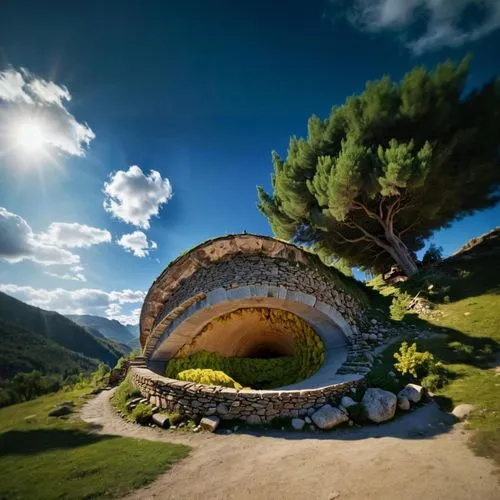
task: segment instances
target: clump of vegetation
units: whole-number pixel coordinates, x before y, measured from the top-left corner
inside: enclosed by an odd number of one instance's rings
[[[408,311],[408,308],[411,302],[412,298],[408,293],[404,292],[400,292],[395,294],[390,307],[390,314],[392,319],[395,320],[400,321],[404,318]]]
[[[132,399],[141,396],[140,390],[132,384],[131,375],[127,375],[120,385],[119,385],[114,394],[112,400],[115,407],[119,410],[124,413],[128,413],[127,402]]]
[[[180,424],[183,420],[183,418],[181,414],[177,412],[173,412],[168,415],[170,426],[176,426]]]
[[[239,390],[243,389],[242,385],[237,382],[221,370],[203,369],[190,369],[177,373],[177,379],[184,381],[194,382],[209,385],[214,385],[232,388]]]
[[[421,352],[418,351],[416,342],[409,346],[405,340],[400,347],[399,352],[394,353],[394,358],[398,359],[394,365],[395,369],[404,375],[409,374],[417,379],[428,374],[436,363],[433,355],[429,351]]]
[[[143,403],[139,403],[131,412],[130,416],[133,421],[139,424],[143,425],[147,424],[151,420],[152,414],[152,410],[151,406]]]
[[[434,244],[431,244],[427,251],[425,253],[422,259],[422,264],[425,266],[435,264],[441,261],[443,257],[443,247],[438,247]]]
[[[166,375],[171,378],[179,378],[179,373],[190,369],[208,369],[223,372],[243,386],[262,389],[285,386],[307,378],[315,373],[323,363],[325,355],[325,349],[322,340],[305,321],[293,314],[282,310],[262,308],[249,308],[232,312],[217,318],[216,322],[222,323],[230,321],[237,315],[241,315],[250,312],[259,314],[261,320],[277,325],[283,330],[290,332],[293,339],[293,352],[292,356],[265,359],[238,357],[227,357],[220,354],[200,351],[190,355],[185,353],[196,343],[196,339],[167,364]],[[201,330],[199,337],[214,327],[214,321]]]

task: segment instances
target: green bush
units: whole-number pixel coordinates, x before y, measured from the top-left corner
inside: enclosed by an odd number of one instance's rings
[[[43,375],[38,371],[33,371],[29,373],[18,373],[9,381],[4,386],[0,391],[0,407],[7,406],[13,404],[30,400],[42,395],[58,391],[62,386],[62,381],[60,377],[56,375]]]
[[[424,377],[430,373],[436,364],[434,356],[429,351],[421,352],[417,351],[417,346],[414,342],[410,347],[406,341],[401,344],[399,351],[394,353],[394,357],[398,360],[394,365],[394,367],[397,371],[404,375],[409,374],[416,379]]]
[[[182,422],[183,420],[183,418],[181,414],[176,412],[172,413],[170,413],[168,417],[169,418],[169,422],[171,426],[176,426]]]
[[[357,423],[363,423],[367,421],[368,420],[368,416],[365,406],[360,403],[356,403],[356,404],[349,407],[348,410],[349,415],[352,420]]]
[[[243,388],[241,385],[222,371],[209,369],[190,369],[177,373],[177,379],[179,380],[199,383],[207,385],[214,385],[232,388],[240,390]]]
[[[394,297],[391,304],[390,309],[390,314],[392,319],[397,321],[401,321],[408,312],[408,307],[412,300],[410,295],[405,292],[397,293]]]
[[[115,392],[113,396],[113,403],[117,409],[123,411],[121,412],[127,413],[128,411],[126,404],[130,399],[141,396],[140,390],[132,384],[131,374],[126,376],[126,377],[118,387]]]
[[[147,424],[151,420],[152,414],[152,410],[151,406],[143,403],[139,403],[132,411],[130,415],[133,421],[142,425]]]

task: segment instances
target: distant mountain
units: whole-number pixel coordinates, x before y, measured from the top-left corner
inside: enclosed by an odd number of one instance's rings
[[[130,324],[126,325],[127,328],[131,333],[134,338],[138,338],[140,335],[140,328],[139,324],[133,325]]]
[[[58,374],[64,377],[84,371],[92,371],[97,367],[99,360],[87,357],[74,351],[68,350],[42,335],[33,332],[8,322],[0,320],[0,381],[10,379],[17,373],[37,370],[45,374]]]
[[[127,346],[102,337],[91,330],[78,325],[66,317],[54,312],[31,306],[6,294],[0,292],[0,318],[2,325],[0,332],[0,360],[10,359],[8,373],[13,370],[16,362],[19,361],[18,371],[24,371],[23,366],[29,371],[29,366],[38,363],[40,371],[52,372],[54,367],[60,363],[62,367],[68,359],[73,359],[76,365],[68,361],[68,367],[89,366],[100,361],[104,362],[110,366],[114,366],[119,358],[129,353],[131,348]],[[47,354],[37,361],[36,349],[41,349]],[[30,348],[33,352],[29,353]]]
[[[94,315],[66,315],[66,317],[81,326],[86,328],[95,334],[99,334],[105,337],[105,338],[113,340],[126,344],[134,340],[134,336],[128,327],[117,321]]]

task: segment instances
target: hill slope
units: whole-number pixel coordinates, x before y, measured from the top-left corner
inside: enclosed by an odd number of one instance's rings
[[[81,326],[91,330],[92,332],[96,331],[106,338],[122,343],[127,344],[135,339],[134,337],[128,328],[116,320],[111,320],[103,317],[92,315],[66,315],[66,317]]]
[[[19,327],[29,333],[41,336],[66,349],[103,362],[113,367],[119,358],[130,351],[128,347],[103,338],[99,338],[86,329],[78,325],[69,319],[55,312],[45,310],[31,306],[8,295],[0,292],[0,317],[3,321]],[[2,352],[2,347],[0,343],[0,352]]]
[[[61,346],[43,336],[7,322],[0,320],[0,381],[9,379],[18,373],[37,370],[45,374],[57,374],[65,376],[83,371],[92,371],[98,366],[98,360],[84,356]]]

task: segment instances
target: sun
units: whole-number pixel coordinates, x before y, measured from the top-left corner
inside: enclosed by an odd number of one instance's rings
[[[14,132],[16,147],[28,154],[34,154],[43,150],[45,145],[47,142],[47,138],[44,133],[44,129],[42,125],[39,121],[32,119],[28,119],[22,121],[16,125]]]

